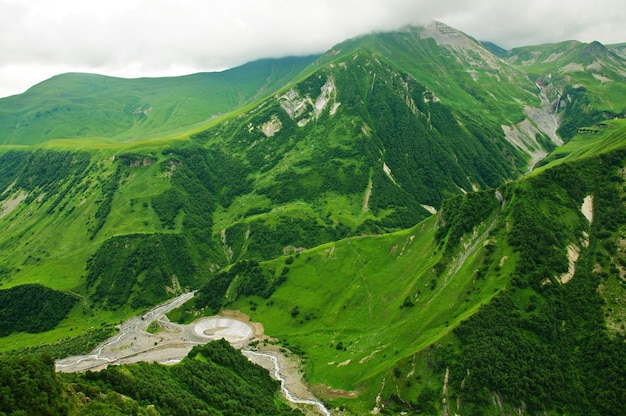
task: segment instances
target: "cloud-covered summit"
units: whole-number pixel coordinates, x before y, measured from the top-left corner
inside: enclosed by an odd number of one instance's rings
[[[306,2],[282,0],[233,0],[223,1],[177,0],[118,0],[98,1],[62,0],[52,2],[41,0],[0,0],[0,96],[19,93],[36,83],[62,72],[79,71],[129,77],[179,75],[194,72],[220,70],[260,58],[319,53],[348,38],[374,31],[394,30],[408,24],[421,24],[436,19],[465,32],[480,40],[489,40],[506,48],[572,39],[613,43],[626,41],[626,22],[619,11],[622,6],[618,0],[599,0],[595,2],[526,0],[512,3],[492,0],[427,2],[419,0],[319,0]]]

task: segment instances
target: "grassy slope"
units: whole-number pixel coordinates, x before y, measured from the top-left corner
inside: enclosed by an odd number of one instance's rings
[[[387,235],[354,238],[326,245],[301,253],[290,266],[289,277],[268,301],[256,298],[244,299],[231,306],[251,314],[253,319],[264,323],[267,334],[285,341],[289,345],[302,352],[306,358],[305,371],[309,380],[324,396],[324,385],[337,389],[358,391],[360,406],[372,403],[380,387],[380,376],[398,361],[437,341],[506,284],[495,276],[477,284],[472,283],[473,271],[480,257],[470,256],[456,276],[436,276],[432,269],[440,256],[434,238],[436,216],[432,217],[412,229]],[[284,261],[280,259],[267,267],[276,267]],[[407,298],[414,306],[402,306]],[[296,306],[299,313],[293,318],[292,312]],[[345,349],[337,349],[340,342]]]
[[[103,230],[97,235],[95,243],[103,242],[108,236],[136,232],[153,232],[162,230],[152,211],[144,209],[144,204],[152,197],[162,192],[169,187],[167,180],[159,176],[158,167],[154,166],[146,169],[139,169],[132,173],[132,178],[124,180],[119,191],[115,196],[113,214],[107,221]],[[36,234],[40,236],[35,250],[41,250],[43,254],[51,251],[46,248],[46,242],[54,241],[53,236],[59,236],[61,229],[66,230],[65,234],[77,236],[84,235],[85,224],[79,224],[79,211],[82,217],[88,217],[94,213],[96,199],[93,195],[85,200],[69,201],[67,204],[77,206],[76,211],[67,217],[69,223],[63,222],[50,218],[39,224],[34,223],[36,216],[29,219],[21,219],[13,226],[17,234],[7,235],[7,240],[27,229],[36,230]],[[346,196],[339,193],[329,193],[323,197],[328,201],[327,208],[321,211],[318,215],[330,216],[331,221],[343,223],[355,228],[366,220],[376,218],[370,213],[366,214],[361,210],[366,184],[365,181],[363,188],[358,195]],[[49,142],[52,149],[74,149],[78,147],[83,148],[95,154],[94,159],[105,159],[113,154],[138,149],[150,149],[151,154],[158,155],[160,146],[167,146],[166,140],[160,144],[158,139],[136,144],[130,144],[119,147],[115,146],[114,141],[108,139],[90,140],[73,139]],[[72,242],[61,245],[54,250],[58,252],[54,259],[60,263],[51,263],[62,268],[66,267],[69,275],[78,276],[80,268],[70,269],[65,264],[81,264],[87,256],[85,249],[85,242],[78,238],[73,238]],[[267,205],[268,201],[251,193],[228,207],[222,207],[216,218],[217,222],[216,232],[226,228],[244,214],[238,208],[245,202],[246,209],[250,208],[249,199],[263,206]],[[337,137],[333,131],[330,135],[323,131],[314,131],[311,135],[314,141],[318,141],[320,136],[329,138],[329,147],[342,149],[350,145],[347,138]],[[267,70],[267,66],[256,63],[244,68],[229,71],[228,79],[246,78],[255,69],[261,73]],[[189,79],[177,78],[165,80],[185,92]],[[310,151],[305,145],[291,151],[299,157],[290,163],[301,161],[302,152]],[[46,96],[46,88],[52,88],[51,94],[55,92],[54,86],[45,83],[34,88],[32,94],[43,88],[42,96]],[[54,276],[55,285],[61,288],[75,287],[76,281],[62,283]],[[261,186],[274,186],[276,182],[270,174],[265,181],[258,181]],[[301,207],[294,204],[293,208],[285,207],[286,211],[300,217]],[[194,79],[206,78],[210,76],[226,76],[226,74],[199,74],[190,77]],[[61,76],[59,80],[64,88],[68,89],[67,83],[73,77],[69,76]],[[349,167],[351,165],[363,169],[366,176],[368,168],[359,166],[360,162],[347,162]],[[29,274],[31,279],[38,279],[35,274],[31,273],[34,269],[26,268],[23,275]],[[116,84],[128,81],[111,79],[106,78],[104,83]],[[157,80],[134,80],[149,85],[157,85]],[[320,180],[313,177],[309,178],[305,176],[301,185],[307,186],[309,180]],[[414,59],[402,65],[408,67],[414,66],[419,59]],[[431,198],[425,202],[437,205],[439,197]],[[275,221],[276,214],[281,215],[277,212],[268,217],[269,224]],[[92,177],[90,182],[93,190],[96,189],[96,178]],[[88,81],[89,85],[80,87],[84,90],[90,91],[89,86],[93,87],[93,83]],[[107,163],[100,163],[100,167],[105,170],[110,169]],[[345,123],[351,120],[342,120],[335,130],[339,131],[341,122]],[[24,262],[18,256],[12,263]],[[14,218],[19,218],[19,211],[14,211]],[[172,87],[167,83],[163,90],[167,90]],[[102,179],[111,173],[101,173]],[[46,226],[46,221],[55,223],[51,226]],[[388,160],[395,172],[396,166]],[[258,81],[259,76],[255,76],[251,78]],[[427,42],[428,47],[432,49],[433,45]],[[467,189],[469,184],[460,184]],[[102,108],[110,108],[106,104]],[[307,209],[317,209],[312,206]],[[20,220],[25,222],[20,226]],[[284,170],[285,166],[278,167]],[[408,41],[403,39],[404,44]],[[381,211],[383,215],[388,215]],[[374,194],[377,192],[375,187]]]
[[[22,202],[15,209],[0,220],[5,226],[0,241],[1,251],[12,255],[3,256],[1,266],[5,273],[0,284],[3,288],[30,283],[40,283],[57,290],[67,291],[75,294],[81,301],[74,306],[67,320],[63,321],[57,329],[43,334],[18,333],[4,339],[2,349],[7,350],[57,341],[83,332],[91,328],[97,328],[109,322],[117,322],[137,312],[127,308],[118,311],[92,310],[87,298],[84,278],[87,261],[107,238],[120,234],[170,232],[163,229],[158,218],[150,208],[143,205],[152,197],[170,186],[156,164],[129,169],[129,176],[122,180],[118,190],[113,199],[113,210],[102,228],[92,240],[89,231],[95,220],[94,216],[102,200],[101,184],[115,169],[114,154],[137,151],[137,144],[119,145],[95,145],[83,148],[89,151],[91,163],[85,174],[65,178],[59,191],[70,189],[70,183],[75,177],[80,180],[74,187],[81,192],[70,191],[52,214],[48,213],[54,199],[39,203],[37,199],[42,193],[40,189],[33,189],[27,194],[35,200],[28,204]],[[48,144],[45,149],[57,152],[75,148],[73,143],[63,141]],[[142,143],[141,148],[147,153],[158,154],[163,145],[157,141]],[[2,197],[10,197],[11,191]]]
[[[441,258],[443,250],[434,243],[435,221],[434,216],[412,229],[390,234],[344,240],[307,251],[295,259],[287,280],[268,301],[254,298],[240,300],[234,304],[265,324],[268,334],[284,339],[307,355],[306,374],[319,387],[324,384],[337,388],[360,391],[361,395],[357,401],[344,401],[358,411],[369,411],[382,384],[394,366],[424,365],[423,352],[411,363],[417,352],[446,336],[456,326],[507,284],[517,259],[508,246],[498,246],[490,272],[481,280],[474,282],[476,270],[481,266],[485,253],[480,243],[456,275],[435,275],[433,268]],[[79,144],[91,153],[94,167],[84,180],[87,196],[69,193],[66,210],[53,216],[43,215],[49,205],[22,205],[0,221],[11,226],[0,240],[6,252],[15,253],[4,258],[4,265],[10,270],[21,269],[2,283],[9,286],[36,281],[44,276],[47,284],[58,289],[84,291],[82,275],[86,261],[106,238],[120,234],[151,232],[178,232],[182,230],[185,212],[179,216],[173,229],[164,228],[153,210],[142,205],[173,185],[160,169],[160,163],[168,160],[162,152],[174,143],[168,138],[117,145],[108,140],[93,141],[67,140],[51,142],[45,147],[55,149],[70,149]],[[94,240],[88,240],[88,223],[97,210],[101,183],[114,169],[113,155],[125,152],[139,152],[156,157],[156,162],[150,165],[127,169],[113,200],[114,209]],[[113,312],[88,310],[79,303],[57,331],[40,335],[16,334],[6,339],[3,350],[42,342],[50,342],[87,328],[118,320],[133,312],[129,309]],[[553,163],[559,163],[622,147],[624,139],[623,124],[615,123],[615,127],[599,135],[577,137],[558,151],[568,155]],[[244,202],[267,206],[269,201],[258,195],[251,194],[235,201],[231,206],[217,208],[215,232],[245,213]],[[298,200],[265,215],[268,221],[278,221],[286,210],[294,217],[305,218],[317,207]],[[325,208],[330,214],[348,210],[358,219],[360,200],[337,194],[324,196],[340,209]],[[269,269],[284,267],[284,257],[264,264]],[[481,236],[493,217],[487,217],[481,222],[476,235]],[[176,140],[176,145],[191,146],[182,134]],[[407,296],[414,306],[401,308]],[[569,214],[562,219],[568,223],[576,220]],[[290,313],[296,305],[299,312],[295,319]],[[499,270],[493,265],[506,258]],[[421,374],[432,376],[426,366]],[[506,226],[497,232],[503,238]],[[336,349],[340,341],[345,349]],[[557,206],[544,207],[549,211]]]
[[[264,220],[272,224],[282,215],[304,210],[320,223],[328,221],[355,229],[369,222],[384,224],[385,229],[410,225],[424,216],[419,204],[439,206],[443,198],[457,194],[463,189],[493,187],[518,174],[513,165],[524,166],[524,156],[506,142],[492,138],[503,133],[499,124],[485,124],[473,117],[463,122],[463,104],[442,104],[432,91],[415,81],[415,77],[432,79],[432,66],[424,68],[425,50],[435,54],[436,45],[428,40],[420,41],[414,33],[398,35],[402,40],[371,37],[360,38],[338,46],[308,68],[303,79],[290,87],[305,104],[306,111],[292,120],[278,104],[284,102],[284,92],[243,112],[235,119],[230,117],[197,135],[197,141],[212,151],[223,150],[237,155],[253,172],[249,176],[254,182],[254,192],[236,198],[232,205],[219,208],[216,217],[216,230],[228,229],[234,222],[246,228],[254,221]],[[322,84],[333,80],[334,90],[318,118],[312,117],[312,103],[319,99]],[[390,52],[377,54],[384,49],[399,51],[411,42],[417,57],[401,59]],[[280,124],[280,129],[268,138],[261,131],[261,127],[272,120]],[[456,94],[462,94],[467,107],[477,108],[473,97],[456,86]],[[514,82],[509,93],[533,97]],[[370,209],[362,209],[367,189],[373,189],[370,200]],[[245,217],[248,210],[268,211],[273,207],[271,213]],[[455,61],[451,54],[436,63],[443,66]],[[383,173],[383,164],[389,169],[397,186]],[[521,111],[521,106],[517,103],[506,107],[511,111]],[[407,74],[396,68],[410,68],[412,72]],[[435,86],[448,95],[448,89],[443,90],[439,81]],[[409,206],[411,215],[401,212]],[[483,83],[485,89],[492,85]]]
[[[336,56],[350,53],[361,47],[371,50],[382,59],[400,70],[410,74],[435,93],[444,104],[453,103],[456,111],[463,117],[474,117],[489,123],[494,123],[498,128],[501,124],[518,122],[524,117],[523,104],[538,106],[540,104],[533,85],[523,72],[504,63],[474,39],[445,25],[438,24],[427,29],[420,27],[409,27],[402,31],[365,36],[349,40],[338,45],[318,60],[319,64],[332,60]]]
[[[596,127],[595,132],[579,134],[564,146],[558,148],[547,157],[534,171],[540,172],[546,168],[578,159],[591,156],[595,154],[611,152],[624,146],[624,137],[626,137],[626,120],[614,120],[601,123],[604,127]]]
[[[269,59],[257,61],[222,72],[202,73],[178,77],[159,78],[122,79],[92,74],[63,74],[38,84],[22,94],[0,100],[0,135],[2,144],[37,144],[53,139],[78,137],[85,138],[101,137],[113,139],[118,142],[146,138],[152,135],[161,136],[168,131],[184,129],[230,111],[273,92],[290,80],[316,57]]]

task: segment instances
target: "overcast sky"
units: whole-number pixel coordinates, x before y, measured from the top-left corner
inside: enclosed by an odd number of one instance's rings
[[[62,72],[91,72],[122,77],[165,76],[226,69],[258,58],[319,53],[348,38],[373,31],[392,30],[408,24],[420,24],[435,19],[454,27],[480,40],[490,40],[505,48],[574,39],[586,42],[597,40],[605,44],[626,42],[626,16],[623,0],[520,0],[511,2],[502,0],[105,0],[0,0],[0,97],[20,93],[35,84]]]

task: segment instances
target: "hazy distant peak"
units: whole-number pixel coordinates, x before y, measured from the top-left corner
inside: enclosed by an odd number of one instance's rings
[[[606,46],[605,46],[601,43],[597,41],[592,41],[594,42],[589,43],[581,53],[590,55],[594,57],[604,56],[608,56],[610,52],[609,51]]]
[[[465,48],[473,48],[477,46],[477,42],[472,38],[460,31],[439,21],[433,21],[421,27],[420,34],[421,38],[432,38],[440,45],[444,45]]]
[[[505,57],[508,51],[500,46],[492,42],[488,41],[480,41],[481,45],[489,51],[495,55],[501,58]]]

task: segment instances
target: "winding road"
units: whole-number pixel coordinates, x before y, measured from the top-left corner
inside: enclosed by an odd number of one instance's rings
[[[144,343],[147,334],[149,339],[152,335],[145,332],[144,328],[153,321],[160,321],[167,319],[165,315],[172,310],[180,306],[194,296],[194,292],[187,292],[157,307],[146,313],[129,319],[119,326],[119,333],[100,344],[91,354],[87,355],[67,357],[56,362],[56,370],[63,372],[74,372],[90,370],[100,370],[113,363],[125,363],[124,359],[155,349]],[[158,341],[152,340],[152,347],[158,346]],[[189,350],[194,346],[190,345]]]

